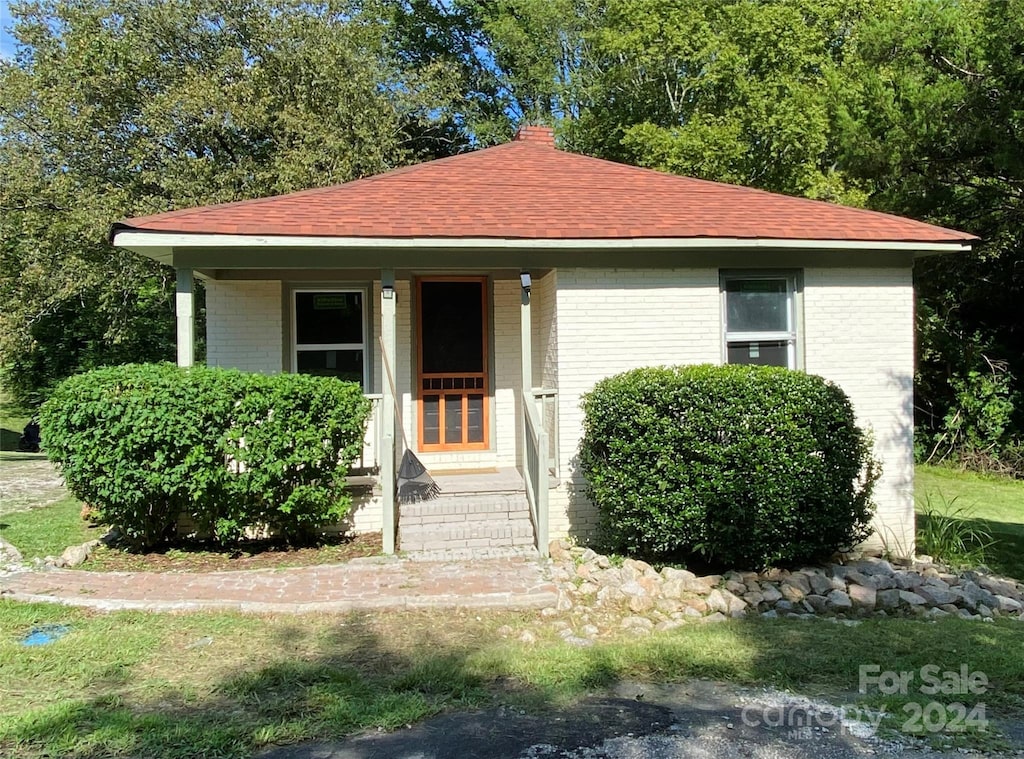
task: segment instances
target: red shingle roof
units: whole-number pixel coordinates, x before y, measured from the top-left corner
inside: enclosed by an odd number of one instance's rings
[[[976,239],[972,235],[900,217],[648,170],[556,150],[549,129],[528,127],[513,142],[449,158],[436,160],[340,185],[266,198],[176,211],[132,219],[118,225],[116,231],[128,229],[184,233],[394,238],[620,239],[663,238],[720,238],[927,242],[964,242]]]

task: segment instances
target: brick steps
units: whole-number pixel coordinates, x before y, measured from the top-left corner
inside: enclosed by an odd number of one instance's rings
[[[528,547],[534,544],[534,531],[524,491],[506,491],[481,493],[443,494],[435,500],[401,506],[399,520],[399,548],[403,551],[437,551],[482,548]]]

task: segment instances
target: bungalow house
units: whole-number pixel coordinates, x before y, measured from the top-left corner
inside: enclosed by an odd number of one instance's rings
[[[380,480],[352,517],[355,530],[383,530],[385,549],[533,544],[545,553],[549,536],[587,535],[598,522],[576,464],[582,421],[579,398],[605,376],[648,365],[735,362],[786,366],[825,376],[849,393],[861,423],[872,430],[885,473],[877,487],[876,536],[898,552],[913,550],[912,380],[914,369],[912,268],[916,257],[970,249],[971,235],[899,217],[646,170],[560,151],[549,128],[526,125],[510,143],[330,187],[248,201],[175,211],[118,223],[111,232],[114,243],[177,269],[178,361],[193,363],[193,277],[206,282],[207,363],[259,372],[316,372],[361,382],[376,404],[364,463]],[[394,489],[395,462],[405,444],[437,475],[445,495],[436,501],[398,506]]]

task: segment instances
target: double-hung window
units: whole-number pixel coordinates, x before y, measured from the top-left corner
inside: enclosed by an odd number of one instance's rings
[[[796,276],[791,274],[765,273],[725,273],[722,277],[726,363],[781,366],[793,369],[797,367]]]
[[[294,372],[326,376],[333,376],[346,381],[359,382],[365,389],[367,385],[365,292],[361,290],[294,290],[293,295],[293,349],[292,364]]]

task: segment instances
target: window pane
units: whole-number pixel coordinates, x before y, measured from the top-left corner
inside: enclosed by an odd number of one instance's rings
[[[730,332],[761,332],[766,331],[785,332],[789,331],[788,318],[787,283],[786,279],[728,279],[726,283],[726,302],[727,318],[726,329]]]
[[[473,443],[477,443],[484,442],[483,422],[484,400],[484,396],[480,394],[470,394],[468,397],[468,418],[467,422],[468,442]]]
[[[449,395],[444,397],[445,429],[445,443],[450,444],[463,443],[462,436],[463,425],[462,412],[462,395]]]
[[[296,337],[298,345],[309,344],[363,344],[362,308],[362,292],[296,292]]]
[[[789,341],[746,341],[744,342],[730,342],[728,346],[728,364],[738,364],[776,366],[789,368]]]
[[[310,374],[320,376],[332,376],[345,381],[355,382],[363,385],[363,350],[298,350],[297,355],[297,373]]]
[[[425,395],[422,400],[423,422],[423,440],[424,444],[438,444],[440,440],[439,417],[440,395]]]

